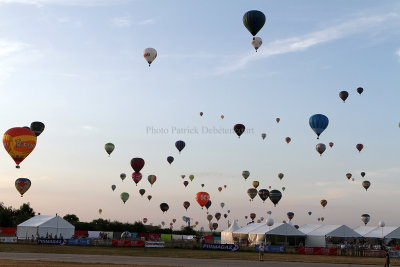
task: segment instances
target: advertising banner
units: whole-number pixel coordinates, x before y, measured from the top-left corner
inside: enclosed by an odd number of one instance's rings
[[[324,255],[337,255],[337,248],[329,248],[311,247],[301,247],[303,248],[298,248],[298,253],[301,254],[307,254]]]
[[[384,257],[385,253],[385,251],[381,250],[366,250],[365,252],[364,250],[364,255],[370,257]]]
[[[1,227],[0,230],[1,235],[4,236],[15,236],[16,232],[16,228],[13,228]]]
[[[285,251],[285,247],[283,246],[264,246],[264,250],[265,252],[276,253],[284,253]],[[259,250],[259,245],[255,245],[255,251],[258,252]]]
[[[0,243],[17,243],[17,237],[0,237]]]
[[[212,244],[204,243],[202,247],[202,249],[207,250],[215,250],[232,251],[238,251],[239,249],[239,245],[237,244]]]
[[[67,239],[67,244],[70,245],[91,245],[91,240],[89,239]]]
[[[145,241],[141,240],[112,240],[112,244],[113,246],[122,247],[144,247],[145,245]]]
[[[165,242],[158,242],[150,241],[146,241],[145,243],[145,247],[156,248],[164,248],[165,246]]]
[[[37,244],[41,244],[54,245],[63,245],[67,244],[67,240],[65,239],[48,239],[41,238],[37,239]]]

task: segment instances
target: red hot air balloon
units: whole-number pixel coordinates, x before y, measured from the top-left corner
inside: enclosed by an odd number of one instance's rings
[[[145,165],[145,161],[141,158],[133,158],[131,161],[131,166],[136,173],[139,173],[144,166]]]
[[[333,147],[334,143],[332,142],[330,142],[329,145],[331,148]]]
[[[244,132],[245,130],[245,126],[242,124],[237,124],[235,126],[234,124],[234,129],[235,133],[238,135],[239,139],[240,137]]]
[[[200,116],[203,116],[203,112],[200,112]]]
[[[346,91],[342,91],[339,93],[339,97],[344,101],[342,102],[345,102],[349,95],[350,94]]]
[[[224,185],[225,190],[227,187],[227,185]]]
[[[357,144],[356,147],[359,152],[361,152],[361,151],[363,148],[364,147],[363,144]]]
[[[190,207],[190,202],[189,201],[185,201],[184,203],[183,201],[183,205],[186,210]]]
[[[143,218],[143,222],[144,224],[149,220],[147,218]]]
[[[184,181],[183,183],[186,188],[189,183],[188,181]]]
[[[28,128],[19,127],[15,127],[8,130],[4,133],[3,138],[3,143],[4,147],[8,153],[16,163],[16,168],[20,168],[19,164],[35,149],[37,138],[34,132]]]
[[[132,174],[132,178],[135,183],[136,183],[136,187],[138,182],[139,183],[140,182],[142,178],[142,174],[139,172],[135,172],[133,173]]]
[[[222,191],[222,187],[218,187],[218,191],[221,192]]]
[[[199,205],[203,208],[208,201],[209,201],[210,197],[210,195],[206,192],[198,192],[195,197],[197,202],[198,202]]]

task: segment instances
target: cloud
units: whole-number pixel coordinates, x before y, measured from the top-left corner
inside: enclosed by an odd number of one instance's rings
[[[18,42],[9,41],[5,40],[0,40],[0,57],[8,56],[9,55],[16,52],[21,51],[29,47],[29,45],[24,43]]]
[[[327,27],[327,28],[302,35],[274,41],[266,44],[256,54],[252,51],[238,57],[232,62],[218,69],[216,74],[224,74],[239,70],[247,66],[250,62],[266,58],[277,55],[303,51],[315,46],[344,38],[356,34],[366,32],[381,25],[391,19],[399,18],[399,14],[392,12],[379,15],[360,17],[331,26]]]
[[[81,26],[82,24],[82,23],[79,19],[75,19],[70,17],[60,17],[56,18],[56,21],[61,24],[71,24],[77,26]]]
[[[112,19],[112,24],[118,27],[127,27],[131,26],[132,23],[130,18],[126,16],[122,17],[117,17]]]
[[[396,51],[396,55],[400,57],[400,48]]]
[[[155,19],[145,19],[147,20],[143,20],[138,23],[140,25],[146,25],[155,24],[156,20],[155,22]]]

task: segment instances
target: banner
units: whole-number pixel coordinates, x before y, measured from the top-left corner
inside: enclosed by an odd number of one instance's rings
[[[400,251],[396,250],[398,251],[389,251],[390,257],[393,258],[400,258]]]
[[[41,238],[37,239],[37,244],[41,244],[56,245],[63,245],[67,244],[67,240],[65,239],[48,239]]]
[[[215,250],[232,251],[238,251],[239,249],[239,245],[237,244],[212,244],[204,243],[202,247],[202,249],[207,250]]]
[[[168,241],[170,241],[172,239],[172,235],[170,234],[161,234],[161,240]]]
[[[264,250],[265,252],[276,253],[284,253],[285,251],[285,247],[283,246],[264,246]],[[258,252],[259,252],[259,245],[255,245],[255,251]]]
[[[17,243],[17,237],[0,237],[0,243]]]
[[[301,254],[307,254],[324,255],[337,255],[337,248],[329,248],[311,247],[301,247],[303,248],[298,248],[298,253]]]
[[[165,246],[165,242],[160,242],[146,241],[145,243],[145,247],[156,248],[164,248]]]
[[[385,255],[385,251],[381,250],[365,250],[364,253],[365,256],[372,257],[384,257]]]
[[[1,235],[4,236],[15,236],[16,232],[16,228],[13,228],[1,227],[0,230]]]
[[[70,245],[91,245],[91,240],[89,239],[67,239],[67,244]]]
[[[112,240],[112,244],[113,246],[122,247],[143,247],[145,246],[145,242],[142,240]]]

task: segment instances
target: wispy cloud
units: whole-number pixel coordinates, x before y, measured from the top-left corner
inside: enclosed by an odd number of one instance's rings
[[[156,20],[155,22],[155,19],[146,19],[141,21],[137,24],[142,25],[146,25],[155,24]]]
[[[118,27],[127,27],[131,26],[132,22],[130,17],[126,16],[122,16],[124,17],[118,17],[114,18],[111,20],[112,24]]]
[[[265,46],[260,49],[258,53],[250,52],[236,58],[234,62],[231,62],[217,70],[217,74],[223,74],[232,72],[243,68],[253,61],[267,58],[272,56],[296,52],[303,51],[315,46],[344,38],[356,34],[365,32],[382,25],[385,22],[400,17],[398,13],[391,12],[373,16],[369,15],[364,17],[360,17],[331,26],[327,27],[327,28],[302,35],[275,41],[265,44]]]
[[[30,5],[38,7],[42,7],[46,5],[52,5],[75,6],[101,6],[114,5],[131,3],[137,1],[135,0],[0,0],[0,5],[11,4],[19,4]]]
[[[396,51],[396,55],[400,57],[400,48]]]
[[[60,17],[56,18],[56,21],[61,24],[71,24],[77,26],[81,26],[82,24],[81,20],[69,17]]]
[[[8,55],[25,49],[30,46],[29,45],[24,43],[11,41],[4,40],[0,40],[0,57]]]

